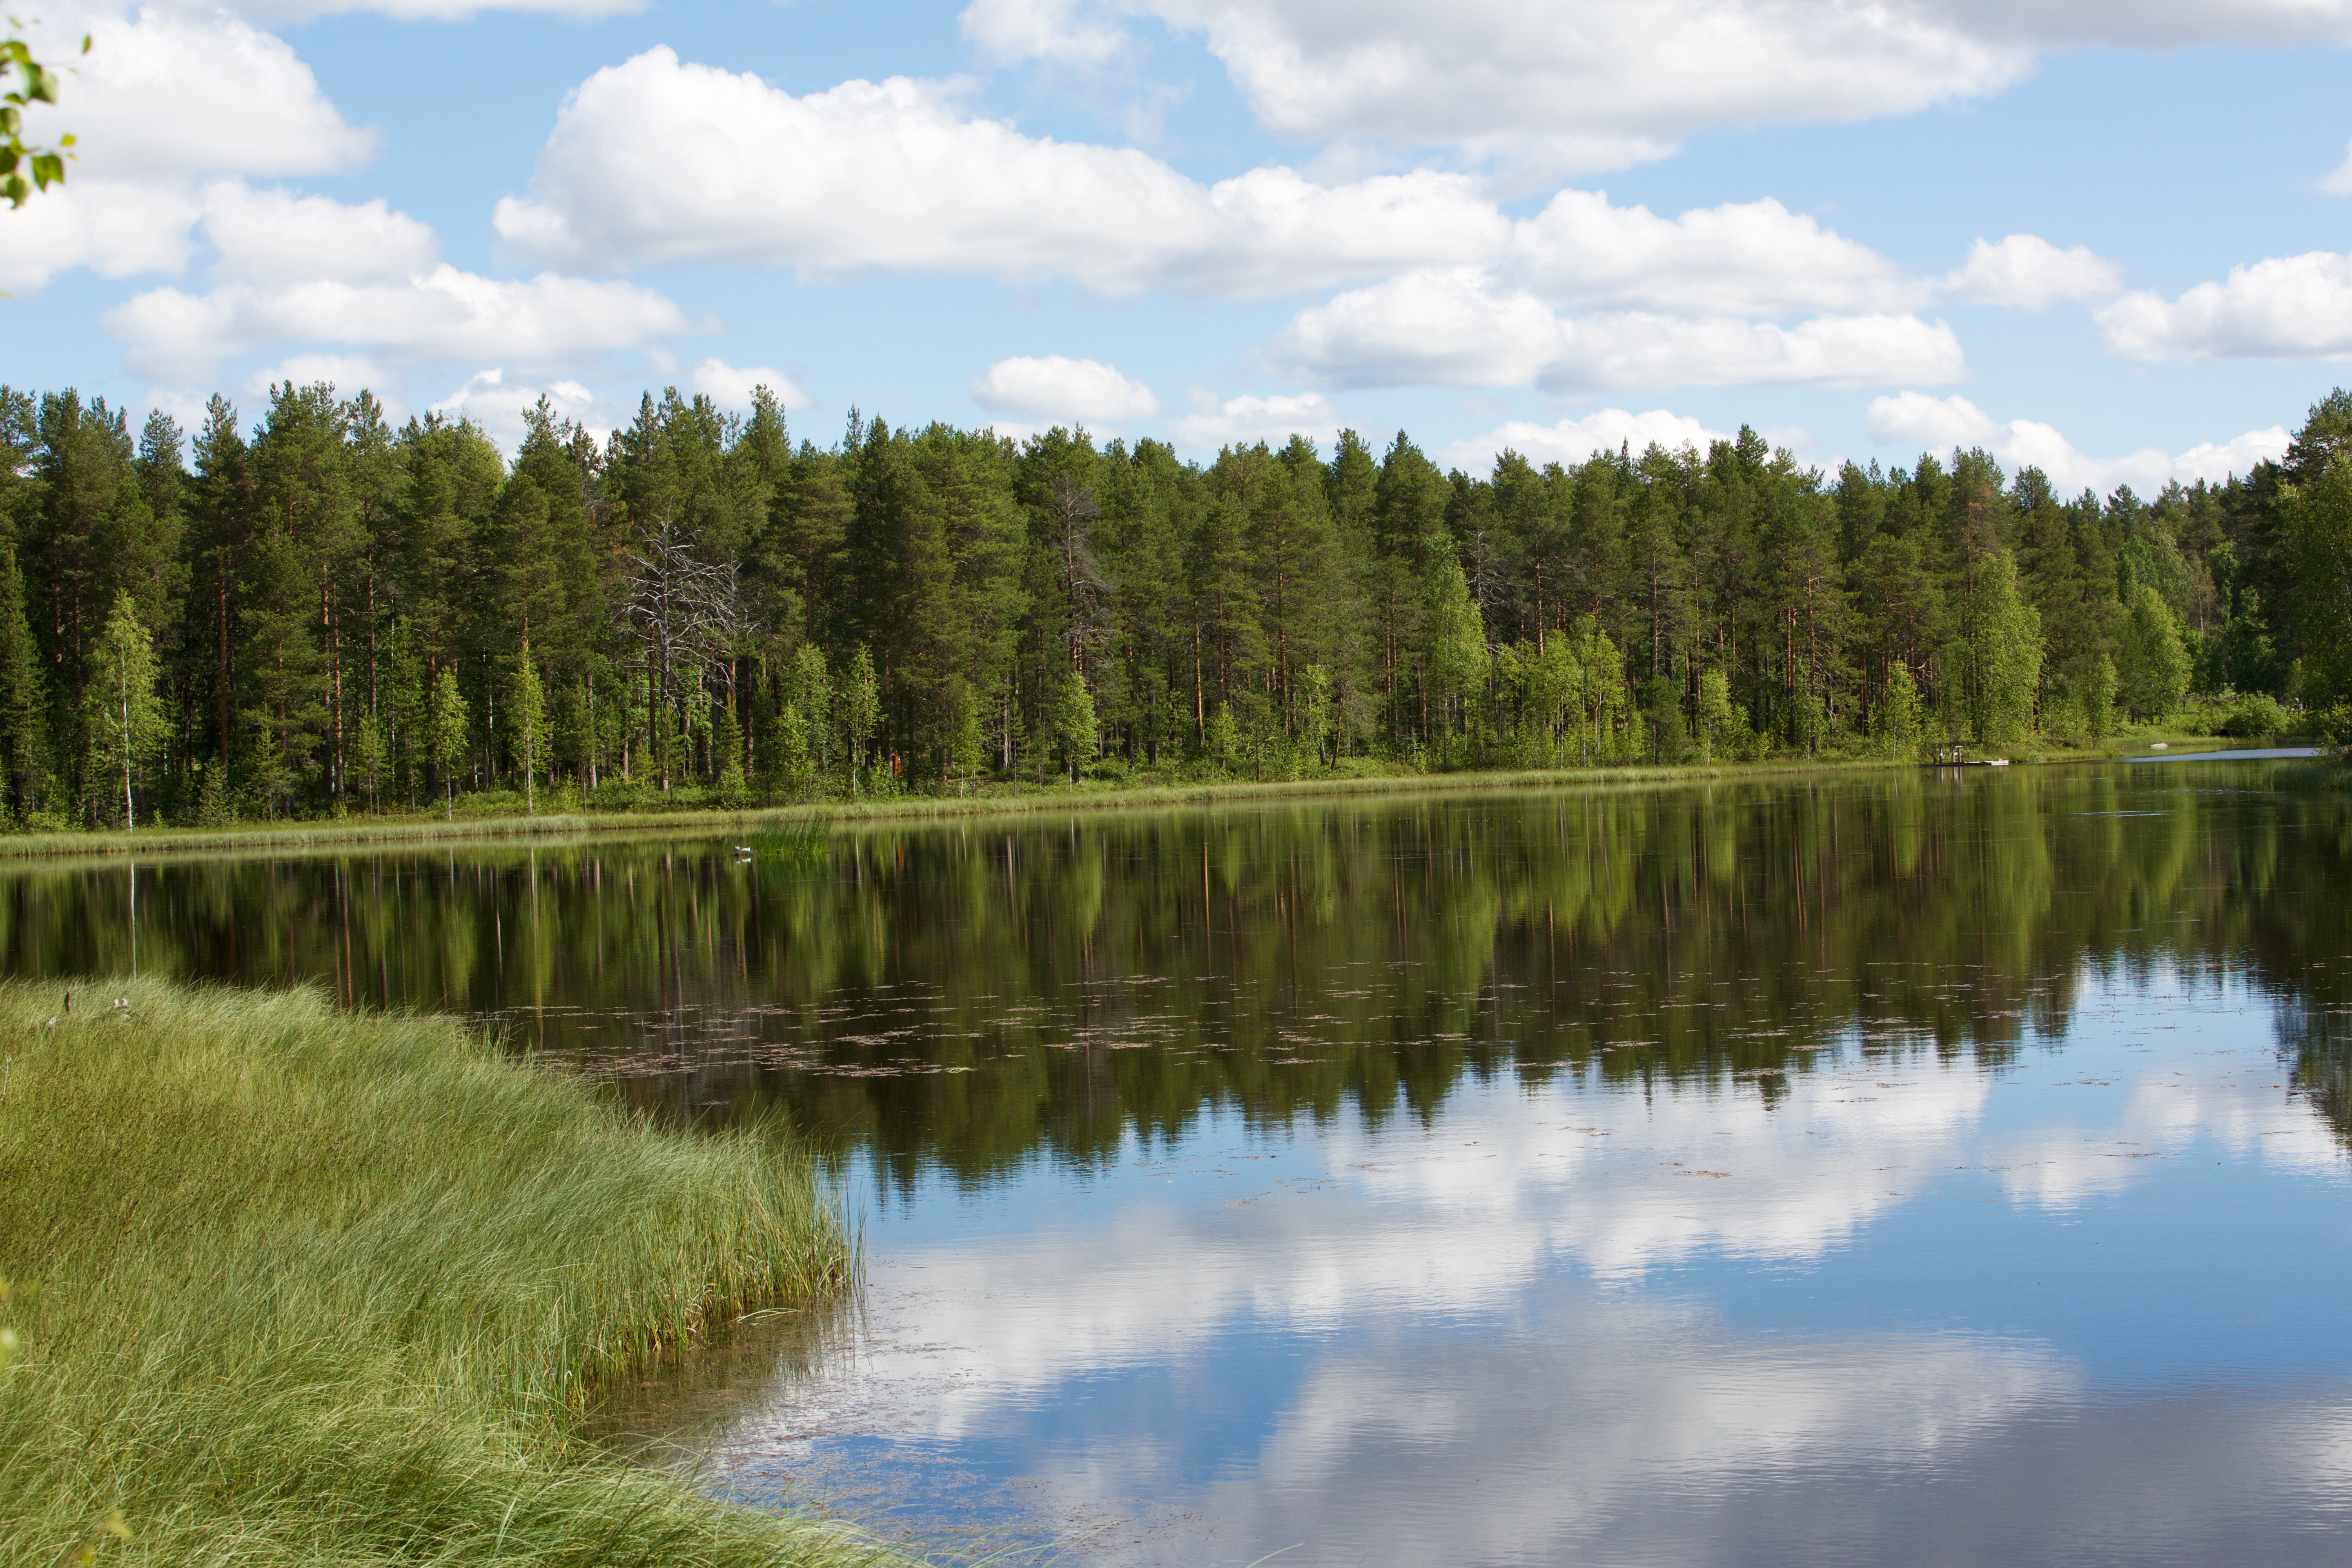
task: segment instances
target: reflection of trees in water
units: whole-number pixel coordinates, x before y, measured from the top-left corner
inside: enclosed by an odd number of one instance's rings
[[[2257,911],[2250,924],[2247,945],[2252,980],[2275,996],[2278,1037],[2295,1092],[2325,1117],[2341,1142],[2352,1148],[2352,908],[2340,871],[2352,858],[2352,844],[2340,835],[2323,849],[2316,821],[2296,845],[2337,875],[2297,876],[2294,897],[2280,897],[2274,907]]]
[[[1927,773],[902,827],[839,834],[824,868],[736,861],[724,846],[607,846],[271,862],[192,863],[142,872],[140,957],[144,969],[253,982],[320,977],[350,1001],[500,1012],[520,1044],[581,1056],[644,1105],[691,1114],[773,1107],[832,1136],[864,1138],[903,1180],[926,1159],[972,1178],[1034,1154],[1106,1158],[1128,1128],[1170,1137],[1217,1107],[1269,1123],[1301,1115],[1431,1116],[1465,1077],[1683,1085],[1772,1097],[1823,1046],[2002,1059],[2031,1035],[2062,1035],[2077,979],[2250,962],[2275,991],[2310,997],[2310,961],[2338,961],[2347,854],[2341,800],[2197,786],[2254,782],[2235,770],[2021,772],[1965,779]],[[128,965],[124,872],[29,869],[0,882],[0,952],[15,973],[76,973]]]

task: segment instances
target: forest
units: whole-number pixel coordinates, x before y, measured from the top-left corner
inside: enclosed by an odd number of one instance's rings
[[[1160,442],[892,426],[853,411],[836,445],[793,444],[783,410],[764,392],[740,416],[669,389],[604,440],[540,405],[510,461],[478,426],[429,415],[394,427],[373,395],[284,384],[252,426],[217,395],[194,432],[77,395],[0,388],[0,788],[17,827],[196,824],[393,811],[764,804],[1086,780],[1303,777],[1336,770],[1515,769],[2086,743],[2197,708],[2208,729],[2344,738],[2352,671],[2352,394],[2315,404],[2284,459],[2220,483],[2062,497],[2037,468],[2009,473],[1979,449],[1824,474],[1746,430],[1705,450],[1621,449],[1565,468],[1504,453],[1486,476],[1444,471],[1407,437],[1249,447],[1189,464]]]

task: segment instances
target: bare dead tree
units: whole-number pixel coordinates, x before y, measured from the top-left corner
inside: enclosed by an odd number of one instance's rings
[[[644,633],[654,687],[649,706],[658,717],[655,750],[660,788],[667,792],[670,785],[669,710],[675,700],[678,670],[691,668],[698,689],[708,665],[732,653],[745,633],[735,565],[702,560],[674,520],[674,514],[665,511],[627,555],[634,568],[624,615]]]

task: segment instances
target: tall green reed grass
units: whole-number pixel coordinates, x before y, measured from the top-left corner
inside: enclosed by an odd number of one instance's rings
[[[815,1519],[756,1514],[700,1499],[674,1479],[624,1467],[581,1437],[578,1415],[594,1379],[636,1366],[754,1304],[823,1297],[848,1282],[855,1254],[808,1162],[771,1133],[682,1134],[639,1121],[578,1084],[505,1060],[481,1037],[451,1020],[341,1015],[313,992],[266,994],[102,980],[76,987],[69,1015],[56,985],[0,984],[0,1274],[17,1287],[5,1318],[23,1345],[0,1379],[0,1563],[47,1563],[117,1510],[134,1538],[103,1545],[106,1563],[253,1564],[484,1563],[835,1564],[877,1561],[874,1548]]]
[[[687,809],[527,816],[390,819],[361,817],[232,829],[154,829],[0,835],[0,862],[16,859],[145,861],[168,857],[339,854],[354,846],[390,850],[518,841],[571,844],[600,840],[740,835],[761,839],[820,839],[824,828],[1042,815],[1128,812],[1289,804],[1293,801],[1575,787],[1618,790],[1673,784],[1913,768],[1916,763],[1874,758],[1781,759],[1748,763],[1620,766],[1531,772],[1412,773],[1279,781],[1034,787],[970,797],[918,795],[732,810]]]

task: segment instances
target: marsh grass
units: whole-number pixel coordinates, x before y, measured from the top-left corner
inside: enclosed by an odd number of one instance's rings
[[[2352,791],[2352,760],[2340,756],[2323,755],[2309,761],[2280,764],[2273,774],[2273,782],[2278,787],[2301,791],[2336,792]]]
[[[764,825],[742,848],[753,859],[804,868],[822,868],[829,863],[828,826],[821,820],[805,819]]]
[[[845,1563],[875,1560],[874,1550],[834,1526],[706,1501],[674,1479],[625,1467],[581,1436],[580,1413],[596,1379],[632,1370],[746,1309],[838,1291],[855,1267],[851,1246],[806,1162],[770,1132],[688,1135],[646,1125],[574,1082],[511,1062],[458,1023],[337,1013],[315,992],[262,994],[136,982],[86,982],[64,1012],[58,985],[0,984],[0,1047],[10,1058],[0,1111],[0,1272],[20,1287],[7,1317],[26,1347],[0,1381],[0,1562],[45,1564],[118,1509],[135,1538],[104,1547],[104,1562],[131,1563]]]
[[[1828,758],[1518,772],[1467,772],[1141,785],[1095,782],[1077,787],[1019,785],[967,797],[916,795],[740,810],[664,810],[444,819],[357,817],[260,827],[0,834],[0,859],[75,860],[340,853],[352,846],[396,848],[469,843],[574,843],[636,837],[666,838],[742,835],[735,842],[788,838],[821,843],[823,828],[1046,815],[1282,805],[1303,800],[1467,794],[1571,787],[1622,789],[1685,783],[1914,768],[1916,763],[1873,758]]]

